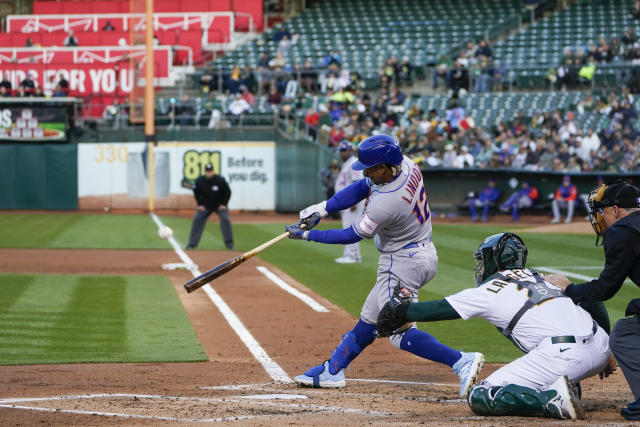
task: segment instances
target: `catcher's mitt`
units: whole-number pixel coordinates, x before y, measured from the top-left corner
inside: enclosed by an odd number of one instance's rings
[[[391,299],[384,305],[377,318],[377,337],[386,337],[406,331],[412,324],[412,322],[407,322],[406,316],[409,304],[413,301],[413,296],[411,291],[402,285],[398,285],[394,289]]]

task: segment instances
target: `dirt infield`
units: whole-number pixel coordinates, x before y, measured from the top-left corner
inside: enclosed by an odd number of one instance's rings
[[[299,388],[291,384],[275,384],[202,289],[187,295],[181,286],[191,275],[187,270],[163,271],[160,264],[179,261],[174,251],[143,251],[2,249],[0,253],[0,272],[24,273],[168,275],[210,360],[202,363],[122,363],[10,366],[0,367],[0,418],[2,425],[67,424],[94,425],[119,425],[198,424],[204,422],[231,422],[244,425],[357,425],[372,424],[491,425],[540,424],[540,420],[511,418],[489,419],[475,416],[458,397],[457,377],[446,367],[394,349],[387,340],[378,340],[354,362],[347,373],[348,385],[345,390],[319,390]],[[342,333],[353,326],[355,319],[329,301],[313,293],[271,265],[254,258],[214,282],[214,288],[264,350],[291,378],[327,357]],[[617,409],[633,398],[621,373],[603,382],[593,378],[584,382],[583,398],[589,419],[571,425],[590,425],[622,422]],[[329,309],[329,313],[317,312],[279,287],[257,270],[258,265],[266,267],[294,288]],[[230,257],[230,252],[193,251],[188,253],[203,270]],[[497,366],[488,366],[483,372],[484,377]],[[545,420],[545,424],[562,424],[558,421]]]

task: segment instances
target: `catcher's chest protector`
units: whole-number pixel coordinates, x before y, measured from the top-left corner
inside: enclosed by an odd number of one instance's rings
[[[563,291],[556,289],[552,289],[547,286],[541,276],[535,271],[531,270],[536,281],[532,282],[519,280],[509,277],[503,275],[498,272],[497,279],[518,284],[519,289],[526,288],[528,291],[528,299],[520,309],[514,316],[507,327],[501,331],[505,336],[510,336],[517,323],[527,310],[550,299],[561,297],[566,297]]]

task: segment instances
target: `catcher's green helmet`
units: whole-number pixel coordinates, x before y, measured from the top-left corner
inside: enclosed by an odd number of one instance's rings
[[[502,270],[514,268],[524,268],[526,264],[526,260],[528,251],[522,239],[517,235],[513,233],[500,233],[488,237],[482,242],[474,254],[475,263],[474,272],[475,281],[477,286],[481,284],[489,277]]]

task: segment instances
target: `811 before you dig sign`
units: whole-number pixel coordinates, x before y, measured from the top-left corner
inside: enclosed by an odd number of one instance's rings
[[[183,186],[185,180],[192,182],[204,173],[206,163],[212,163],[216,172],[224,177],[229,183],[232,193],[228,208],[242,210],[275,210],[275,142],[260,142],[186,143],[159,143],[154,149],[154,199],[168,208],[188,209],[193,207],[193,199],[177,196],[192,195],[192,190]],[[106,201],[104,206],[119,207],[115,200],[123,206],[145,208],[148,197],[147,143],[129,143],[125,144],[79,144],[78,149],[78,185],[79,207],[84,208],[83,200],[93,200],[93,204],[97,204],[96,198]]]

